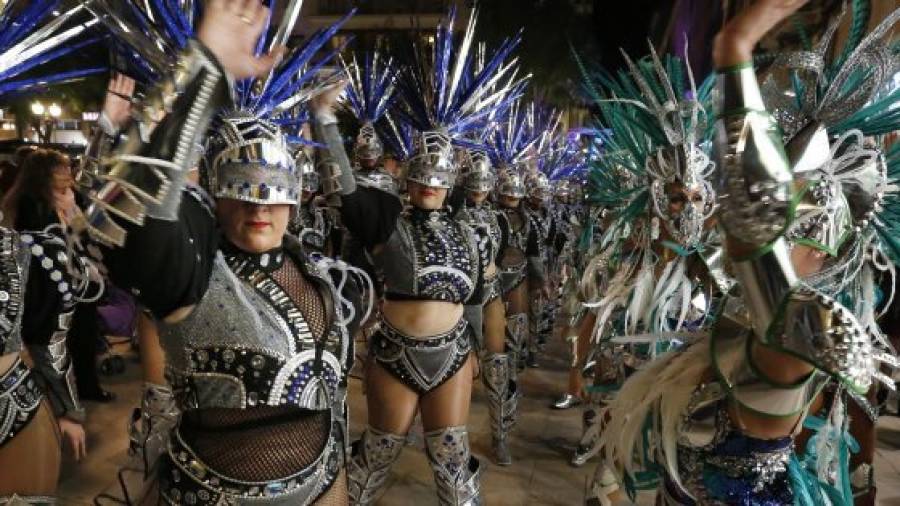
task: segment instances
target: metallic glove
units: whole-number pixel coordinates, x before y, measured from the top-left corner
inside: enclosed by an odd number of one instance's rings
[[[141,117],[133,127],[127,141],[112,158],[110,170],[100,176],[104,183],[102,188],[91,195],[92,204],[88,210],[86,227],[94,238],[105,244],[121,246],[125,243],[125,229],[112,219],[112,215],[137,225],[142,225],[146,217],[167,220],[176,219],[183,187],[189,170],[197,161],[197,146],[203,138],[213,115],[231,100],[229,78],[212,54],[197,41],[192,40],[180,56],[173,73],[158,86],[141,109]]]
[[[791,217],[792,188],[793,180],[776,122],[766,111],[752,67],[747,66],[718,75],[717,110],[719,118],[716,124],[715,148],[718,166],[717,191],[719,203],[718,220],[728,235],[756,248],[768,246],[783,233]]]

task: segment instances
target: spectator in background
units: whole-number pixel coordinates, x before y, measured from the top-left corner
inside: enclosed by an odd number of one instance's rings
[[[27,156],[18,167],[19,171],[16,180],[3,199],[4,224],[17,230],[41,230],[54,223],[67,224],[75,208],[72,173],[68,157],[56,151],[47,149],[37,149]]]
[[[8,166],[4,167],[0,176],[0,196],[4,196],[11,189],[17,178],[20,169],[25,159],[29,155],[38,149],[35,145],[26,145],[18,148],[15,152],[13,162]]]
[[[74,181],[69,158],[60,152],[47,149],[37,149],[27,156],[19,167],[19,173],[12,187],[3,199],[3,224],[20,231],[31,230],[41,230],[52,224],[68,225],[77,208],[73,187]],[[101,337],[96,303],[80,303],[76,307],[67,342],[74,365],[78,391],[82,399],[103,402],[110,402],[115,396],[100,387],[96,361],[99,341]]]

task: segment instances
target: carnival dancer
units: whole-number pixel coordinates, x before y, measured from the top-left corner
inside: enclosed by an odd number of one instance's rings
[[[345,285],[328,274],[339,266],[310,260],[286,229],[300,186],[291,151],[277,125],[264,119],[283,110],[319,67],[311,56],[335,33],[335,26],[316,34],[277,63],[278,54],[299,13],[299,2],[290,2],[275,37],[259,42],[270,18],[267,8],[257,1],[217,0],[206,3],[195,39],[182,31],[195,10],[173,10],[177,24],[167,26],[183,37],[151,39],[150,23],[135,24],[122,13],[141,14],[139,9],[120,10],[117,4],[93,2],[95,11],[118,36],[121,30],[163,79],[141,108],[141,115],[125,143],[110,159],[110,167],[95,175],[101,184],[84,220],[114,283],[132,290],[156,318],[168,373],[182,414],[159,466],[159,497],[166,504],[302,504],[346,502],[347,490],[343,470],[346,414],[343,383],[352,358],[349,335],[362,310],[334,286]],[[218,112],[202,178],[216,205],[202,192],[184,185],[194,149]],[[177,54],[174,74],[166,74],[170,54]],[[258,45],[274,52],[257,52]],[[151,120],[160,124],[148,130]]]
[[[381,121],[391,108],[396,98],[396,82],[398,70],[392,59],[378,52],[365,53],[360,63],[355,55],[349,63],[341,60],[348,83],[345,95],[341,103],[341,109],[345,111],[359,123],[359,130],[354,143],[352,155],[352,166],[357,185],[361,187],[379,189],[401,199],[400,190],[397,179],[384,168],[384,144],[379,133]],[[380,296],[382,291],[381,274],[376,271],[363,243],[348,230],[343,237],[341,257],[349,263],[365,270],[375,282]]]
[[[17,232],[0,226],[0,308],[2,323],[0,327],[0,470],[0,505],[54,505],[60,470],[62,442],[70,446],[77,461],[85,455],[84,411],[79,400],[71,361],[67,353],[66,338],[75,307],[79,300],[95,301],[103,293],[90,264],[70,248],[67,226],[73,200],[69,160],[56,152],[37,150],[30,155],[33,175],[42,172],[60,185],[54,192],[55,208],[45,210],[45,216],[37,217],[43,230]],[[35,3],[12,1],[0,9],[0,95],[95,74],[106,69],[72,69],[54,74],[23,76],[27,72],[97,41],[83,36],[91,24],[72,24],[83,11],[80,7],[64,10],[53,17],[53,11],[61,7],[55,2]],[[19,216],[19,222],[35,222],[35,216]],[[27,350],[32,366],[26,365],[22,356]]]
[[[330,207],[326,205],[320,194],[319,174],[310,154],[304,146],[296,150],[295,163],[301,180],[300,201],[296,212],[289,225],[288,230],[299,239],[307,254],[322,256],[333,256],[335,242],[335,218]]]
[[[570,367],[567,388],[560,398],[550,406],[554,409],[567,409],[581,404],[583,397],[583,375],[593,332],[593,314],[584,307],[585,300],[580,288],[581,277],[587,261],[596,254],[595,247],[599,245],[600,229],[599,222],[602,218],[599,212],[591,214],[587,205],[570,204],[568,187],[580,181],[587,167],[585,158],[580,151],[579,144],[566,141],[552,150],[549,156],[542,158],[542,170],[548,174],[553,188],[553,206],[551,210],[552,227],[546,248],[553,250],[547,262],[552,291],[557,295],[550,313],[552,322],[556,322],[558,309],[562,309],[561,337],[570,347],[569,361]]]
[[[508,349],[517,370],[524,368],[529,354],[533,350],[529,338],[529,296],[528,282],[529,278],[543,286],[545,275],[544,265],[540,256],[540,237],[523,209],[522,199],[526,196],[526,180],[529,158],[535,155],[536,147],[546,133],[536,122],[534,109],[517,103],[488,140],[492,162],[499,172],[496,190],[498,209],[498,219],[503,237],[504,247],[499,256],[500,281],[506,309]]]
[[[616,76],[601,73],[597,78],[588,76],[588,91],[598,103],[603,126],[611,129],[607,152],[600,156],[591,173],[590,200],[611,210],[600,253],[590,261],[581,284],[589,299],[585,305],[597,313],[594,334],[596,342],[594,400],[602,405],[610,399],[632,373],[659,354],[688,340],[711,321],[714,300],[719,290],[699,251],[711,250],[709,222],[716,204],[711,179],[714,166],[707,153],[710,80],[698,89],[687,66],[674,56],[661,60],[652,50],[649,58],[635,62],[626,56],[627,69]],[[606,420],[594,405],[586,406],[585,419],[589,422],[572,462],[581,463],[597,451],[597,436],[604,433]],[[637,469],[628,485],[629,489],[655,487],[659,477],[652,467]],[[601,465],[598,470],[594,491],[602,502],[618,485]],[[665,114],[670,106],[684,112],[672,123]],[[692,92],[685,98],[680,90],[685,87]]]
[[[502,235],[495,210],[488,199],[496,181],[489,157],[483,149],[471,148],[463,150],[462,161],[462,189],[466,194],[465,203],[456,218],[475,230],[484,246],[482,250],[492,259],[486,270],[481,299],[467,303],[465,315],[478,339],[481,364],[481,377],[487,390],[491,429],[493,459],[499,465],[510,465],[512,461],[508,445],[508,436],[515,422],[518,397],[518,391],[512,367],[516,367],[506,349],[506,327],[505,310],[500,292],[498,270],[496,264],[498,255],[502,248]]]
[[[451,141],[485,125],[487,119],[504,108],[511,91],[519,88],[514,65],[504,62],[519,41],[513,38],[499,48],[480,71],[468,76],[475,55],[473,43],[476,16],[473,12],[459,46],[453,44],[454,10],[438,28],[432,55],[417,53],[422,59],[404,67],[397,83],[401,99],[397,117],[415,128],[414,152],[407,164],[406,180],[411,207],[405,212],[396,196],[375,188],[357,187],[342,149],[329,98],[313,104],[317,130],[340,165],[341,216],[346,227],[362,242],[384,276],[385,292],[379,329],[372,339],[366,377],[368,424],[359,441],[355,442],[349,470],[353,504],[372,504],[400,453],[417,410],[421,411],[427,455],[433,470],[440,504],[458,505],[480,503],[480,463],[471,454],[466,426],[473,378],[473,338],[463,314],[465,301],[480,299],[489,257],[479,253],[476,232],[455,219],[444,201],[457,173]]]
[[[786,236],[795,244],[808,245],[825,258],[822,270],[803,280],[820,292],[840,299],[876,341],[875,346],[894,356],[896,352],[875,321],[894,295],[893,262],[899,259],[892,237],[893,223],[885,219],[896,204],[894,190],[887,186],[896,173],[900,149],[884,149],[884,135],[900,130],[900,122],[888,112],[896,102],[896,91],[883,89],[893,70],[900,64],[900,56],[884,49],[900,17],[900,9],[890,14],[870,33],[866,32],[871,11],[871,2],[862,0],[851,3],[850,32],[842,48],[834,47],[836,27],[849,18],[842,13],[832,19],[820,40],[813,48],[780,54],[772,63],[760,90],[765,104],[771,108],[792,159],[798,151],[816,156],[793,170],[803,193]],[[795,440],[798,457],[809,473],[821,482],[832,503],[875,504],[874,461],[877,382],[865,394],[832,382],[812,404],[804,421],[804,430]],[[796,102],[782,100],[783,93],[815,84],[829,91],[821,95],[800,93]],[[867,201],[881,192],[885,194],[871,218],[866,218]],[[840,89],[846,80],[854,81],[854,93]],[[870,70],[864,78],[853,77],[862,66]],[[795,76],[790,82],[780,79],[782,71]],[[814,58],[807,65],[797,63],[807,57]],[[882,297],[878,285],[889,289]],[[856,234],[850,233],[851,225],[858,227]]]
[[[526,176],[526,197],[523,203],[523,210],[530,223],[529,227],[535,231],[538,248],[538,255],[542,269],[530,269],[528,282],[529,296],[529,323],[527,367],[538,367],[537,357],[540,347],[545,344],[552,325],[547,319],[546,309],[549,301],[550,288],[547,273],[549,250],[547,245],[551,232],[550,214],[546,202],[549,195],[550,184],[547,175],[537,169],[538,161],[548,155],[549,149],[538,148],[538,158],[533,169]],[[544,135],[552,135],[551,131]]]
[[[683,350],[657,359],[629,379],[611,404],[602,441],[604,458],[611,467],[629,473],[635,466],[655,460],[666,474],[658,492],[664,504],[731,504],[736,503],[825,504],[842,498],[822,485],[828,480],[811,478],[793,453],[793,439],[816,396],[829,381],[862,394],[877,380],[886,380],[879,371],[881,361],[896,365],[896,359],[871,332],[875,321],[860,322],[851,308],[838,301],[820,281],[833,278],[832,261],[819,245],[831,244],[826,238],[846,237],[841,247],[879,246],[880,231],[893,230],[892,214],[878,212],[897,197],[886,193],[884,168],[858,132],[840,134],[838,164],[826,163],[833,151],[817,147],[854,123],[866,127],[867,111],[825,133],[830,118],[853,118],[835,107],[815,109],[816,119],[797,122],[785,148],[775,119],[767,112],[752,66],[752,48],[769,30],[803,5],[804,1],[761,0],[730,21],[717,36],[714,50],[719,92],[716,144],[720,195],[717,217],[737,284],[709,336]],[[828,99],[841,98],[835,103],[864,104],[881,78],[876,71],[859,86],[845,86],[854,73],[849,66],[839,79],[819,91]],[[882,26],[849,54],[851,59],[886,56],[880,40],[887,30]],[[845,175],[840,184],[806,185],[808,172],[824,169],[825,173]],[[652,429],[655,452],[648,456],[634,427],[646,422]],[[835,472],[846,473],[835,454],[818,454],[819,462]],[[812,193],[809,203],[797,205],[797,190]],[[871,296],[864,295],[853,304],[872,304]],[[895,23],[897,11],[884,22]]]

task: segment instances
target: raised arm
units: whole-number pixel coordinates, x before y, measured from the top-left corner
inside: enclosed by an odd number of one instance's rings
[[[103,246],[103,259],[112,280],[119,285],[132,290],[158,317],[166,316],[176,309],[196,303],[205,291],[217,240],[215,218],[200,197],[181,200],[186,191],[188,172],[197,162],[197,146],[202,143],[212,117],[231,102],[231,81],[269,72],[277,60],[277,53],[255,57],[255,46],[268,14],[261,1],[215,0],[208,5],[198,31],[198,40],[191,40],[179,56],[173,73],[162,81],[151,94],[130,131],[127,140],[111,158],[109,169],[101,169],[99,189],[95,191],[86,218],[88,230]]]
[[[767,381],[782,384],[794,384],[810,374],[814,367],[840,379],[859,392],[868,388],[871,353],[866,351],[863,332],[851,313],[828,296],[810,290],[801,284],[797,269],[809,263],[804,246],[790,246],[784,234],[793,217],[794,183],[791,168],[777,124],[765,108],[752,65],[752,49],[763,35],[806,2],[802,0],[760,0],[730,22],[715,39],[714,58],[719,71],[716,134],[715,144],[719,174],[719,222],[726,236],[727,250],[747,308],[755,338],[752,360]]]
[[[373,188],[357,188],[352,168],[339,132],[334,106],[344,86],[337,86],[312,99],[311,104],[315,119],[315,130],[317,139],[327,145],[327,150],[323,152],[318,167],[323,185],[323,190],[333,198],[338,198],[340,202],[340,212],[343,223],[353,236],[367,248],[372,248],[387,241],[396,227],[397,220],[403,208],[402,203],[396,196]]]

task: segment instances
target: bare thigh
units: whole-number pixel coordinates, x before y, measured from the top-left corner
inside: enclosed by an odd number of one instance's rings
[[[420,400],[423,427],[426,432],[453,426],[467,425],[473,380],[473,355],[470,355],[465,364],[449,379],[435,389],[423,395]]]
[[[404,384],[373,359],[369,359],[366,369],[366,394],[368,413],[368,424],[379,431],[402,435],[406,434],[414,419],[419,399],[418,394]]]
[[[61,462],[60,437],[56,420],[45,400],[39,408],[37,414],[26,427],[0,449],[0,496],[11,495],[15,493],[21,495],[54,496],[56,492]]]
[[[507,311],[507,316],[523,313],[527,313],[528,309],[528,285],[527,281],[524,281],[507,295],[507,302],[508,306]]]
[[[492,353],[501,353],[504,351],[505,341],[506,315],[504,306],[502,300],[498,297],[487,304],[484,308],[484,328],[485,346],[488,351]]]

